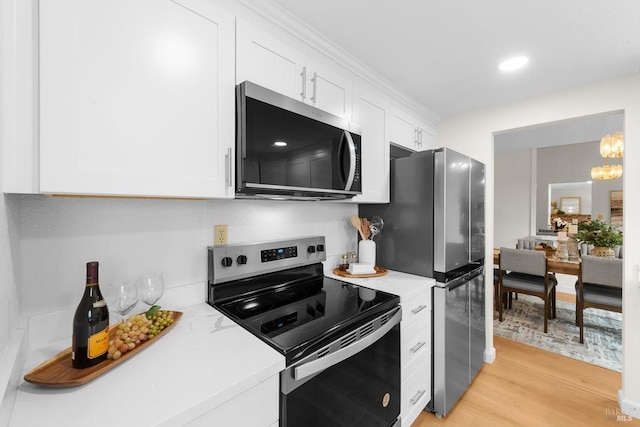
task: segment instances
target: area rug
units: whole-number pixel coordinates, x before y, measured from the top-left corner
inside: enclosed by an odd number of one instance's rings
[[[584,344],[579,344],[579,329],[575,322],[575,304],[557,300],[556,319],[550,319],[548,323],[548,333],[544,334],[543,317],[544,305],[541,299],[527,295],[519,294],[518,299],[513,301],[513,308],[503,311],[503,322],[499,322],[496,315],[494,322],[494,334],[509,339],[566,356],[615,371],[622,372],[622,321],[621,314],[604,310],[590,308],[584,311]]]

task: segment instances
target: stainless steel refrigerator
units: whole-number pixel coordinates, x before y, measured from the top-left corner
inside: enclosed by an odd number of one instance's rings
[[[439,415],[447,414],[475,377],[483,362],[485,345],[484,276],[484,189],[485,177],[483,164],[465,155],[449,149],[443,148],[418,153],[391,161],[391,186],[390,203],[382,205],[359,205],[360,216],[370,218],[378,214],[384,221],[384,226],[377,240],[377,264],[386,268],[436,279],[437,285],[433,288],[432,339],[433,394],[427,409]]]

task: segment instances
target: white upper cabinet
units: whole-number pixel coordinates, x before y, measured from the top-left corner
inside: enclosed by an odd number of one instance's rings
[[[394,106],[391,113],[390,136],[390,141],[395,144],[399,145],[414,151],[420,151],[437,148],[436,134],[434,125],[428,124],[427,120],[419,118],[416,114],[398,106]]]
[[[362,181],[363,185],[362,194],[353,198],[354,203],[389,203],[389,177],[389,146],[387,136],[388,110],[388,98],[372,87],[364,84],[355,84],[353,102],[353,121],[361,126],[361,132]]]
[[[349,119],[351,114],[352,85],[350,80],[339,72],[326,65],[314,60],[306,54],[295,49],[290,45],[245,21],[238,19],[236,26],[236,84],[247,80],[335,115]]]
[[[62,0],[39,2],[40,53],[40,193],[199,198],[233,197],[232,160],[234,141],[234,20],[232,15],[208,0],[127,0],[97,1]]]

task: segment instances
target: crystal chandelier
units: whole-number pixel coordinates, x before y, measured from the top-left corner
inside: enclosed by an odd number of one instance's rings
[[[591,178],[595,180],[608,180],[620,178],[622,175],[622,165],[610,165],[605,162],[605,166],[596,166],[591,169]]]
[[[619,131],[611,135],[608,134],[601,139],[600,144],[600,152],[603,158],[622,158],[624,150],[624,141],[622,132]]]
[[[617,132],[612,135],[609,134],[603,137],[600,142],[600,153],[605,159],[605,165],[593,167],[591,170],[591,178],[595,180],[608,180],[620,178],[622,175],[623,170],[622,165],[608,165],[608,158],[622,158],[624,151],[624,141],[622,132]]]

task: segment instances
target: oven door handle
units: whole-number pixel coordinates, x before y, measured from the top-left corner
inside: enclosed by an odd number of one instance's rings
[[[400,322],[402,315],[401,309],[398,309],[394,315],[386,324],[367,336],[342,349],[323,357],[301,365],[294,368],[292,377],[296,380],[301,380],[309,376],[313,375],[341,362],[363,350],[377,341],[382,337]]]

